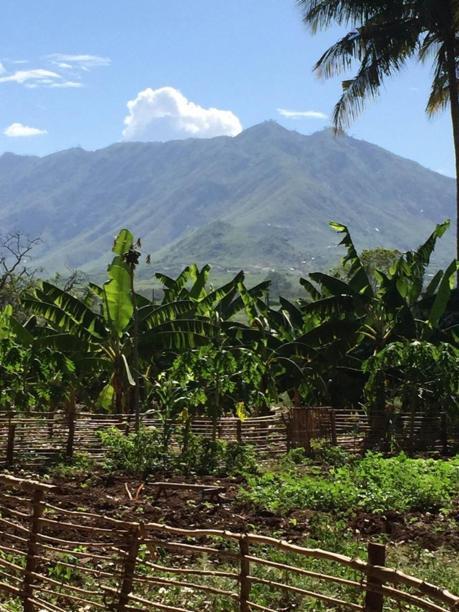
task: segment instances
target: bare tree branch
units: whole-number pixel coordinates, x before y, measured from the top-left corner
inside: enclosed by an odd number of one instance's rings
[[[30,238],[18,231],[0,235],[0,295],[10,286],[18,281],[24,281],[31,280],[38,270],[29,267],[29,256],[32,250],[41,243],[41,238]],[[5,301],[0,298],[0,301]]]

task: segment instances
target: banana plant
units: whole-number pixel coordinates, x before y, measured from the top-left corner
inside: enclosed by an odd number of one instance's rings
[[[161,273],[156,273],[156,277],[163,284],[164,296],[163,303],[167,304],[173,300],[180,300],[191,301],[198,315],[211,318],[217,315],[218,320],[227,321],[242,313],[250,320],[258,314],[254,310],[254,306],[259,306],[263,308],[270,281],[265,281],[247,290],[245,283],[245,276],[243,271],[238,272],[230,281],[219,287],[215,288],[208,286],[209,275],[211,268],[207,265],[200,269],[194,263],[184,269],[175,280]]]
[[[99,404],[107,410],[114,408],[116,412],[138,413],[138,398],[141,377],[140,362],[147,362],[154,354],[164,350],[178,350],[205,344],[213,330],[210,323],[194,318],[194,306],[191,301],[181,300],[157,306],[134,291],[134,273],[139,257],[138,245],[129,230],[121,230],[115,240],[113,247],[114,258],[108,268],[108,280],[102,287],[92,284],[89,288],[100,301],[99,312],[94,311],[84,301],[45,281],[33,293],[26,296],[23,301],[32,313],[45,320],[49,328],[41,341],[55,346],[58,342],[62,350],[71,349],[76,341],[80,341],[80,351],[75,362],[82,368],[96,368],[108,378],[99,396]]]
[[[300,281],[310,299],[301,301],[300,310],[305,319],[318,321],[314,332],[319,336],[329,328],[342,327],[340,335],[335,339],[330,336],[328,348],[321,340],[319,350],[321,357],[331,356],[331,361],[325,359],[324,363],[330,366],[328,377],[332,386],[340,379],[345,383],[342,390],[350,385],[350,380],[361,384],[361,392],[366,379],[362,374],[362,364],[364,360],[377,353],[392,342],[404,339],[451,339],[455,328],[444,324],[444,316],[451,298],[457,264],[453,261],[445,271],[438,272],[430,284],[425,287],[425,277],[436,242],[448,230],[449,222],[439,224],[427,240],[416,250],[403,253],[387,273],[377,270],[374,274],[375,280],[371,281],[359,256],[347,226],[332,221],[331,228],[343,236],[340,244],[347,250],[342,265],[347,274],[345,279],[322,273],[313,273]],[[345,396],[342,391],[337,395]]]

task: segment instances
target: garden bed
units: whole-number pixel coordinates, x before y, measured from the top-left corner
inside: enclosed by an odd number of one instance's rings
[[[459,497],[454,498],[446,509],[434,511],[401,511],[370,512],[349,507],[346,511],[322,511],[300,506],[273,511],[263,507],[260,496],[255,504],[249,497],[270,473],[269,469],[285,470],[289,473],[305,474],[310,477],[323,478],[330,466],[309,462],[297,465],[293,462],[264,466],[260,473],[248,477],[182,476],[169,477],[157,473],[144,479],[89,465],[77,460],[74,464],[57,466],[47,474],[42,473],[39,479],[55,486],[45,494],[56,526],[54,535],[78,542],[81,537],[77,519],[74,529],[67,524],[64,535],[60,535],[59,522],[68,523],[68,511],[101,517],[95,524],[116,520],[128,524],[137,523],[169,525],[181,529],[207,529],[238,533],[257,533],[312,549],[328,550],[348,557],[365,559],[368,540],[386,544],[387,565],[445,588],[454,593],[459,593],[459,570],[457,559],[459,548]],[[205,610],[228,610],[216,596],[193,600],[193,604]],[[177,606],[184,603],[182,593],[159,588],[163,603]],[[156,482],[160,480],[199,486],[173,488],[158,498]],[[310,608],[306,598],[298,609],[295,605],[301,600],[297,598],[287,599],[294,607],[280,607],[275,609],[326,610],[316,602]],[[171,563],[177,567],[187,567],[185,557],[173,553],[162,557],[161,563]],[[257,601],[280,606],[283,599],[273,600],[269,590],[262,589],[261,584]],[[56,561],[46,569],[53,576],[72,569]],[[315,562],[304,566],[308,571],[331,572],[327,563]],[[330,597],[344,597],[345,591],[325,586],[321,592]],[[218,486],[219,498],[210,499],[202,495],[202,490]],[[338,575],[344,580],[356,580],[355,572],[346,570]],[[214,561],[202,558],[200,566],[211,572]],[[312,588],[315,583],[295,582],[298,588]],[[293,561],[281,554],[273,560],[282,563]],[[72,574],[77,586],[89,585]],[[22,478],[33,478],[33,473],[17,473]],[[223,572],[235,569],[223,564],[220,568]],[[98,535],[92,534],[91,540],[97,547]],[[7,545],[8,539],[2,535],[1,544]],[[217,588],[227,588],[217,580]],[[102,534],[101,539],[109,536]]]
[[[224,529],[243,531],[248,528],[267,535],[274,535],[294,541],[301,541],[310,536],[314,537],[317,523],[336,523],[336,514],[295,508],[282,516],[266,510],[258,510],[252,505],[240,499],[239,491],[243,484],[243,478],[225,478],[205,477],[185,479],[175,479],[175,481],[224,487],[221,501],[215,502],[203,499],[200,493],[185,489],[172,491],[158,499],[154,487],[149,488],[148,479],[137,500],[130,500],[126,488],[134,495],[142,481],[121,475],[105,475],[102,471],[91,475],[86,480],[72,479],[55,476],[48,481],[57,487],[49,494],[50,502],[68,509],[81,509],[102,513],[108,516],[125,520],[138,520],[141,516],[145,521],[162,522],[177,526]],[[366,540],[371,536],[383,536],[386,540],[395,544],[410,542],[430,550],[435,550],[443,546],[459,551],[459,497],[454,508],[443,514],[417,512],[403,513],[396,512],[374,513],[359,511],[350,514],[345,520],[346,529],[358,539]]]

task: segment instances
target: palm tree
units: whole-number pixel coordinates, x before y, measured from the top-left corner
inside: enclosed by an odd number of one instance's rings
[[[342,130],[362,110],[366,98],[376,97],[385,78],[397,72],[411,59],[425,61],[430,57],[433,61],[434,73],[431,92],[425,111],[430,115],[450,104],[456,159],[457,205],[456,237],[457,249],[456,257],[459,261],[459,87],[457,70],[459,53],[459,0],[297,0],[303,12],[304,22],[312,28],[312,32],[329,27],[333,22],[353,29],[328,49],[316,63],[315,68],[321,76],[328,78],[350,68],[354,61],[361,63],[353,79],[343,81],[343,93],[335,108],[333,120],[336,130]]]

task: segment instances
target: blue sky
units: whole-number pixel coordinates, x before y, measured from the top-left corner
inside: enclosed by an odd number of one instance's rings
[[[122,140],[164,140],[192,135],[202,137],[223,133],[231,134],[267,119],[275,119],[288,128],[309,134],[325,127],[340,92],[340,80],[320,81],[312,72],[313,63],[340,33],[335,28],[313,37],[302,23],[295,0],[117,0],[84,0],[61,2],[57,0],[3,0],[0,24],[0,150],[26,154],[44,154],[75,146],[94,150]],[[453,148],[449,116],[446,112],[429,121],[424,112],[431,74],[429,66],[410,65],[403,73],[387,83],[386,89],[377,101],[369,103],[365,112],[349,129],[350,135],[370,141],[445,174],[454,175]],[[279,113],[279,109],[301,114]]]

